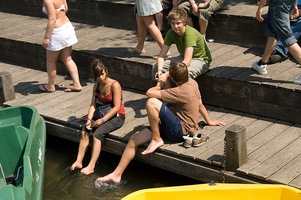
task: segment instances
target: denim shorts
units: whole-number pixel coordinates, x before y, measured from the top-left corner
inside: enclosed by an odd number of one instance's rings
[[[166,138],[174,142],[182,142],[183,140],[183,133],[182,126],[180,122],[180,118],[175,114],[163,103],[160,110],[159,114],[160,122],[159,129],[160,127],[160,133],[162,137],[162,138]]]
[[[281,41],[284,46],[287,47],[297,42],[297,40],[293,34],[293,33],[290,26],[290,17],[294,8],[293,0],[270,0],[270,3],[267,18],[266,31],[266,35],[271,37],[271,36]]]

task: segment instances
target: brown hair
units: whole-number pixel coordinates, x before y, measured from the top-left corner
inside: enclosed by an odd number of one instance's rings
[[[96,78],[102,74],[104,72],[106,72],[108,78],[109,74],[107,69],[102,62],[98,59],[94,59],[91,63],[90,68],[91,66],[91,71],[92,75],[96,81]]]
[[[169,23],[171,23],[172,20],[181,20],[186,26],[187,20],[187,13],[183,10],[185,9],[173,8],[169,13],[167,17]]]
[[[188,69],[185,63],[181,62],[171,62],[169,68],[169,73],[172,80],[178,85],[180,85],[184,83],[188,82]]]

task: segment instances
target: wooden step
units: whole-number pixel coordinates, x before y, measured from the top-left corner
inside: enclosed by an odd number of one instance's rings
[[[207,33],[207,38],[212,38],[219,42],[230,42],[238,44],[255,44],[261,46],[265,45],[264,27],[264,23],[258,23],[254,17],[257,9],[257,0],[245,0],[241,1],[233,0],[226,0],[222,10],[213,16],[209,22]],[[134,4],[135,0],[79,0],[81,1],[73,0],[68,2],[69,9],[68,14],[72,22],[76,22],[93,25],[115,28],[119,29],[136,30],[136,24],[134,10]],[[30,16],[40,17],[45,18],[46,16],[41,11],[42,1],[14,0],[8,1],[0,1],[0,12],[4,12]],[[165,17],[164,20],[164,26],[167,31],[170,28]],[[170,10],[164,10],[165,16]]]

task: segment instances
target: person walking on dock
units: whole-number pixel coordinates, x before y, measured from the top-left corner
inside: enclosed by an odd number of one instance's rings
[[[130,53],[134,53],[141,54],[145,53],[144,45],[146,38],[147,34],[147,30],[149,30],[151,34],[161,49],[164,42],[163,37],[157,25],[156,24],[154,15],[161,12],[163,8],[162,9],[161,1],[159,0],[135,0],[135,11],[137,27],[138,41],[136,47],[126,50]],[[167,53],[163,56],[169,56],[171,52],[165,52]]]
[[[122,90],[120,85],[118,81],[110,78],[107,69],[99,59],[94,59],[91,64],[92,72],[93,76],[96,81],[93,90],[92,98],[87,117],[87,121],[81,133],[81,137],[76,161],[72,165],[70,168],[72,170],[76,169],[80,169],[82,174],[88,175],[94,172],[95,165],[97,161],[101,151],[101,143],[106,137],[109,133],[120,128],[124,124],[125,118],[125,111],[124,106],[122,102]],[[83,165],[82,161],[83,161],[89,142],[89,137],[93,137],[93,143],[91,159],[89,163],[85,168],[81,169]],[[101,111],[103,112],[102,116],[96,110],[100,108],[96,106],[106,106]]]
[[[145,143],[150,142],[147,148],[142,152],[143,156],[151,153],[164,144],[162,137],[174,142],[181,142],[185,139],[182,137],[191,134],[195,134],[198,126],[198,115],[200,113],[208,125],[217,126],[222,126],[226,123],[216,120],[211,120],[206,109],[202,103],[200,92],[196,81],[188,77],[188,70],[186,65],[181,62],[171,62],[169,71],[170,76],[168,81],[174,82],[176,86],[172,88],[166,88],[164,83],[158,82],[158,84],[148,90],[146,94],[149,98],[146,104],[146,108],[149,120],[150,128],[146,128],[132,135],[128,142],[118,165],[114,171],[106,176],[98,178],[95,182],[109,182],[120,183],[122,175],[127,166],[134,157],[139,146]],[[197,107],[200,109],[195,109]]]
[[[73,60],[71,56],[72,49],[72,45],[78,42],[77,38],[75,34],[75,30],[66,14],[68,10],[68,6],[66,0],[43,0],[43,7],[42,11],[47,14],[48,18],[47,26],[42,45],[46,50],[46,51],[48,82],[47,84],[41,84],[38,89],[43,92],[55,92],[55,83],[57,68],[56,63],[60,55],[61,59],[69,72],[73,81],[73,85],[65,90],[65,92],[78,92],[82,90],[82,87],[80,83],[78,71],[77,66]]]
[[[264,53],[261,59],[253,63],[252,64],[252,69],[256,70],[260,74],[267,74],[267,64],[277,41],[276,38],[281,41],[283,45],[287,48],[291,55],[301,64],[301,49],[297,42],[297,40],[294,35],[291,29],[290,23],[290,19],[296,19],[299,15],[299,11],[297,5],[297,0],[270,0],[266,23],[266,28],[267,40],[265,48]],[[263,8],[266,4],[266,0],[260,0],[258,6],[256,14],[256,18],[259,22],[263,22],[265,20],[262,16]],[[301,84],[301,76],[293,80],[293,83],[297,84]]]

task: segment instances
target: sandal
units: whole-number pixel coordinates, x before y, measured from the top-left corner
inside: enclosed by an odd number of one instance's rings
[[[141,51],[135,48],[130,48],[126,51],[129,53],[143,54],[145,53],[145,50],[144,49]]]
[[[39,91],[49,93],[55,92],[55,90],[51,90],[46,87],[48,85],[45,84],[41,84],[43,85],[39,85]]]
[[[81,92],[82,91],[82,87],[81,89],[77,89],[73,87],[70,87],[66,89],[63,91],[68,92]]]

